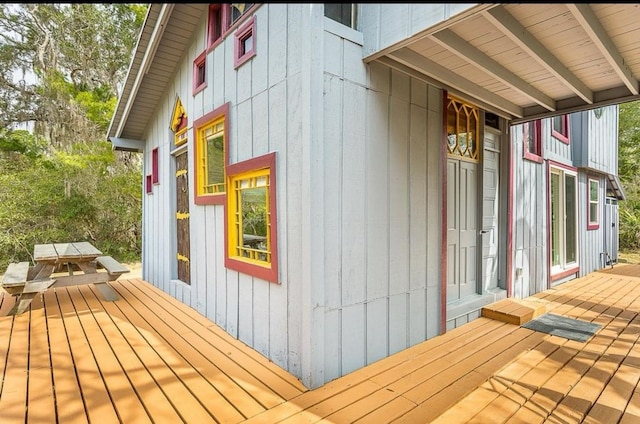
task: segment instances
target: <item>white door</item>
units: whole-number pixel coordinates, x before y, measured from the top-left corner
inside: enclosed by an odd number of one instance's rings
[[[477,173],[478,167],[477,163],[450,157],[447,162],[447,302],[450,303],[478,293],[477,280],[477,244],[479,230],[478,226],[477,183]]]
[[[482,247],[482,289],[487,290],[498,288],[499,244],[499,193],[500,185],[499,174],[500,152],[500,133],[487,128],[484,135],[483,173],[482,186],[482,227],[480,231]]]

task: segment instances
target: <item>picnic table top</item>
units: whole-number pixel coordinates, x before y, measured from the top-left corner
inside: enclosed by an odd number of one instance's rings
[[[38,262],[43,261],[74,259],[91,260],[102,254],[103,253],[88,242],[72,242],[70,243],[60,243],[38,244],[34,245],[34,261]]]

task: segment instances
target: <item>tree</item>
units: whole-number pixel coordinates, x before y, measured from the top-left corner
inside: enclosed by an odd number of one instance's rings
[[[619,150],[618,172],[627,199],[619,204],[619,210],[620,222],[619,227],[620,249],[625,250],[634,250],[640,248],[640,176],[637,171],[640,160],[640,102],[636,101],[620,104],[619,109],[619,136],[618,140]]]
[[[0,121],[0,222],[0,267],[4,268],[9,260],[27,260],[35,243],[90,240],[107,253],[125,259],[140,254],[141,175],[140,158],[131,153],[113,152],[104,138],[117,101],[118,89],[123,82],[138,35],[147,11],[147,4],[33,4],[0,4],[0,107],[3,111]]]

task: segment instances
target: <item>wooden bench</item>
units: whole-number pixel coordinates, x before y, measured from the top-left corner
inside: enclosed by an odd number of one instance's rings
[[[109,279],[112,281],[118,278],[121,274],[130,272],[130,270],[126,267],[110,256],[100,256],[95,259],[98,265],[106,270],[112,278]]]
[[[10,263],[3,277],[2,286],[9,294],[14,295],[22,293],[25,284],[28,279],[29,267],[29,262],[21,262],[19,263]]]

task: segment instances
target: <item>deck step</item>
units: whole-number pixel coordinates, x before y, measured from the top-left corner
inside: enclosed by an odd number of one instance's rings
[[[545,303],[538,301],[527,300],[508,298],[483,307],[481,312],[482,316],[492,319],[516,325],[522,325],[546,312],[546,307]]]

